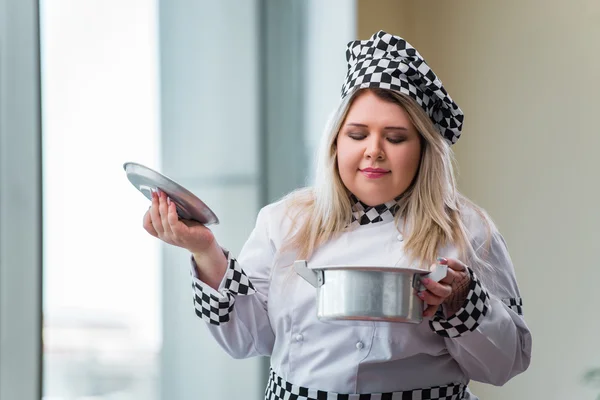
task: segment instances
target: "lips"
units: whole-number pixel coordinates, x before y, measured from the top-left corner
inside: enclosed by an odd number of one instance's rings
[[[366,178],[371,179],[377,179],[382,177],[390,173],[390,171],[385,169],[377,168],[370,168],[360,169],[360,171]]]
[[[361,170],[362,172],[379,173],[386,173],[390,171],[385,169],[379,168],[373,168],[369,167]]]

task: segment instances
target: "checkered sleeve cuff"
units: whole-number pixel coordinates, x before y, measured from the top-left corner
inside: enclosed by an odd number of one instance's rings
[[[254,287],[248,277],[239,265],[236,259],[230,256],[230,252],[225,252],[228,260],[228,267],[224,279],[224,285],[222,282],[218,291],[214,289],[198,279],[195,270],[196,265],[192,255],[191,261],[192,265],[192,280],[193,298],[196,315],[205,321],[213,325],[218,325],[230,321],[230,315],[233,310],[236,296],[241,295],[251,295],[256,292]]]
[[[523,316],[523,303],[522,298],[518,297],[514,297],[516,298],[503,298],[502,301],[507,307],[516,313],[521,316]]]
[[[466,299],[463,305],[458,311],[448,318],[443,318],[441,314],[436,314],[429,322],[431,329],[440,336],[451,338],[459,337],[470,331],[474,331],[480,324],[482,320],[489,311],[490,307],[490,296],[472,270],[468,269],[470,274],[471,280]]]

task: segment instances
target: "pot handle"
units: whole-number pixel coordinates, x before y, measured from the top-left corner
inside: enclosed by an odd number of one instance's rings
[[[312,270],[307,267],[307,260],[298,260],[294,262],[294,269],[298,275],[299,275],[311,285],[316,288],[318,287],[318,275],[316,271]]]
[[[446,277],[447,273],[448,265],[436,264],[435,269],[431,272],[425,275],[418,277],[417,284],[419,284],[419,291],[422,291],[426,289],[424,285],[420,283],[422,278],[428,278],[436,282],[438,282]]]

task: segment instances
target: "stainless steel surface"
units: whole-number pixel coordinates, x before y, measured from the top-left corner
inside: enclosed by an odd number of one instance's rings
[[[294,268],[300,276],[316,288],[317,302],[317,315],[320,320],[356,320],[418,323],[422,321],[422,314],[424,307],[424,302],[415,295],[413,289],[421,286],[420,280],[425,277],[438,281],[444,278],[447,272],[447,266],[437,265],[433,272],[419,269],[369,266],[329,266],[309,268],[305,260],[299,260],[294,263]]]
[[[193,220],[206,225],[218,224],[219,220],[213,211],[195,195],[171,179],[147,167],[137,163],[129,162],[123,165],[125,171],[128,179],[144,196],[150,200],[152,199],[152,190],[160,189],[166,193],[175,204],[178,214],[181,219]]]
[[[360,320],[410,322],[421,322],[424,303],[413,293],[413,286],[415,282],[415,274],[409,273],[388,272],[373,270],[363,270],[358,269],[343,269],[326,270],[324,274],[324,283],[319,287],[317,296],[318,318],[324,320]]]
[[[322,271],[317,272],[317,271],[309,269],[306,264],[308,264],[303,260],[299,260],[294,263],[294,269],[298,275],[299,275],[315,288],[317,289],[320,275],[322,280]]]

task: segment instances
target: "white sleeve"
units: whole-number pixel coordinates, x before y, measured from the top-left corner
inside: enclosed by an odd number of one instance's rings
[[[192,283],[196,315],[205,321],[210,332],[222,348],[234,358],[246,358],[254,356],[270,356],[275,338],[269,319],[267,310],[270,275],[274,252],[268,233],[267,219],[264,207],[258,214],[256,225],[240,253],[239,262],[227,252],[228,269],[217,291],[195,277],[195,268],[192,268]]]
[[[531,333],[524,320],[522,302],[516,280],[514,269],[504,239],[496,230],[492,235],[489,250],[485,255],[485,260],[491,265],[491,269],[482,266],[476,270],[485,275],[489,288],[484,287],[471,268],[469,270],[472,279],[470,289],[463,307],[453,315],[447,318],[438,314],[430,322],[431,329],[445,338],[448,351],[470,378],[477,381],[499,386],[504,384],[513,377],[527,369],[530,363],[532,344]]]

